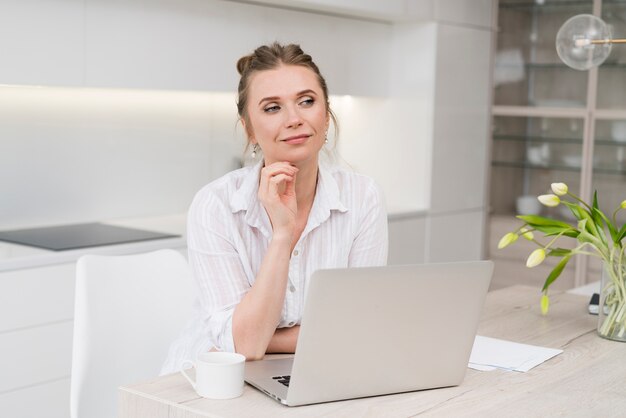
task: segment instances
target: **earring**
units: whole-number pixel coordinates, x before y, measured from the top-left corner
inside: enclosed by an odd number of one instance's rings
[[[258,148],[258,144],[254,144],[252,153],[251,155],[254,160],[256,157],[256,153]]]

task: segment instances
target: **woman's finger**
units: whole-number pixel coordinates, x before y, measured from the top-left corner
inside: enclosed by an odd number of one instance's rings
[[[276,177],[277,175],[282,174],[290,176],[294,176],[298,170],[296,167],[292,166],[287,163],[275,163],[271,165],[263,168],[261,172],[261,177],[259,187],[259,194],[268,193],[269,191],[269,184],[272,178]]]
[[[262,176],[268,178],[278,174],[282,173],[290,175],[297,173],[298,169],[295,167],[285,164],[273,164],[270,166],[264,167],[262,171]]]
[[[293,183],[294,177],[289,175],[281,173],[271,177],[268,183],[268,188],[269,196],[273,197],[277,197],[283,193],[287,186],[289,184]]]
[[[292,177],[291,181],[286,182],[286,186],[284,192],[285,195],[291,195],[295,196],[295,188],[296,178],[297,174],[294,174]]]

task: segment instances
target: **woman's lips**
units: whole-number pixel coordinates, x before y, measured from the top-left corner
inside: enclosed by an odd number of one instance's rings
[[[289,137],[281,141],[290,144],[301,144],[305,142],[309,139],[310,135],[305,134]]]

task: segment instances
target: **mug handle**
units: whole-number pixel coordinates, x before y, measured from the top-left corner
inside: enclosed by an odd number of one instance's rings
[[[194,363],[193,362],[189,360],[185,360],[182,365],[180,371],[182,374],[189,382],[192,386],[195,391],[196,389],[196,384],[185,371],[185,366],[187,365],[191,365],[191,367],[194,367]]]

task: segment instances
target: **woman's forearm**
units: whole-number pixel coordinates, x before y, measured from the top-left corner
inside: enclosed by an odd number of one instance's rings
[[[279,323],[284,301],[288,275],[292,236],[288,234],[275,234],[270,242],[254,284],[235,309],[233,316],[233,338],[236,351],[244,355],[250,360],[255,360],[263,357]]]
[[[277,329],[273,335],[267,348],[266,353],[294,353],[296,347],[299,334],[300,326],[293,326],[295,327]]]

